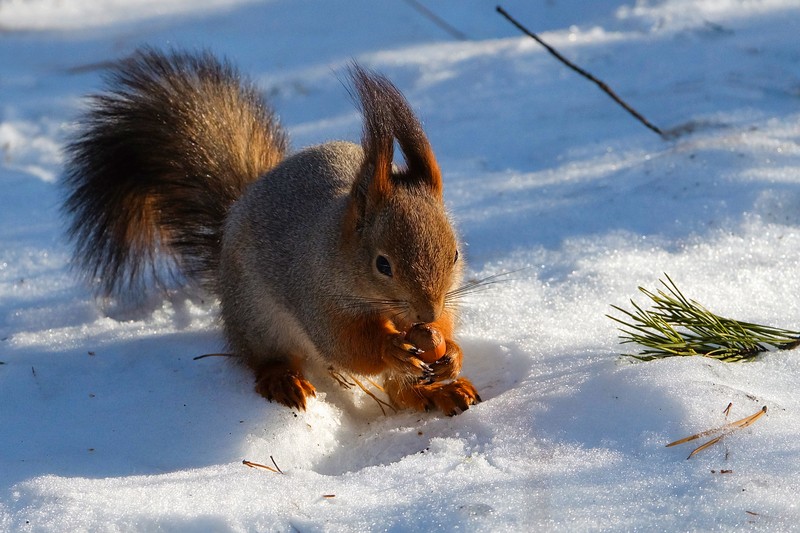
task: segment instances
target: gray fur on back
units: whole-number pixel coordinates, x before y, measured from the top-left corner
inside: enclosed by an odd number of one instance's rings
[[[331,142],[303,150],[290,156],[252,185],[230,210],[224,229],[220,275],[222,313],[233,347],[247,358],[271,351],[278,355],[318,355],[329,343],[330,328],[320,322],[326,314],[320,302],[332,301],[352,288],[344,272],[335,267],[340,264],[341,245],[340,227],[353,183],[358,175],[364,155],[361,146],[345,142]]]

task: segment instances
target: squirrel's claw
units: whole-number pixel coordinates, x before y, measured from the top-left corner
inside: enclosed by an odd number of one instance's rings
[[[394,339],[394,345],[402,350],[407,352],[415,356],[418,356],[424,353],[425,351],[407,342],[403,339]]]
[[[458,374],[461,367],[455,368],[453,359],[450,355],[446,355],[430,365],[433,371],[430,382],[437,381],[441,381],[449,379],[454,379]]]
[[[461,372],[463,360],[463,354],[459,345],[451,340],[447,340],[447,349],[445,355],[436,361],[431,365],[434,370],[434,377],[433,381],[439,381],[452,380],[457,378]]]
[[[430,398],[440,410],[449,416],[453,416],[469,409],[470,406],[481,402],[481,399],[472,383],[462,377],[433,392]]]
[[[316,396],[315,387],[305,379],[300,371],[288,368],[279,363],[260,368],[257,372],[255,390],[262,396],[271,402],[273,401],[298,410],[304,411],[306,407],[306,398],[310,396]]]
[[[414,377],[426,380],[432,379],[435,374],[435,370],[427,363],[421,360],[418,356],[424,353],[424,351],[406,341],[404,335],[400,334],[391,337],[388,352],[390,356],[388,361],[395,371],[404,374],[409,374]]]
[[[436,377],[435,370],[427,364],[423,362],[423,374],[420,379],[420,383],[430,384],[434,382]]]

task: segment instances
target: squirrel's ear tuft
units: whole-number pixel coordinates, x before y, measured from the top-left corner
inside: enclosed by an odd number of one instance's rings
[[[426,186],[436,197],[441,197],[442,191],[441,174],[430,144],[419,121],[400,91],[385,77],[368,71],[354,63],[350,72],[363,116],[364,128],[362,140],[365,156],[361,179],[371,179],[368,188],[369,201],[377,201],[391,194],[394,181],[405,184]],[[396,173],[392,172],[393,149],[396,138],[406,162],[406,168]]]

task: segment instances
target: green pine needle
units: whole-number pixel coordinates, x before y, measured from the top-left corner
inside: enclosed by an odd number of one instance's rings
[[[780,350],[792,349],[800,345],[800,332],[723,318],[709,311],[695,301],[687,299],[680,291],[670,277],[665,274],[667,281],[659,280],[665,289],[658,289],[656,294],[639,286],[639,290],[652,300],[654,306],[649,310],[644,309],[631,300],[634,311],[629,311],[620,307],[612,305],[614,309],[624,314],[626,319],[606,315],[622,325],[620,338],[622,344],[635,343],[643,347],[639,354],[625,354],[641,360],[651,360],[674,356],[705,356],[729,362],[748,360],[767,350],[768,345]]]

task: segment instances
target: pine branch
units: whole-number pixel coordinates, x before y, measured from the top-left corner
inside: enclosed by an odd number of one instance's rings
[[[654,292],[638,287],[653,303],[652,308],[647,311],[631,300],[634,312],[615,305],[611,307],[623,314],[624,318],[606,315],[621,325],[621,344],[636,343],[643,347],[638,355],[626,354],[641,360],[650,360],[673,356],[691,356],[698,355],[730,362],[748,360],[768,350],[768,346],[781,350],[793,349],[800,345],[800,332],[721,317],[711,312],[697,302],[686,298],[669,276],[665,274],[667,281],[659,280],[664,287]]]

